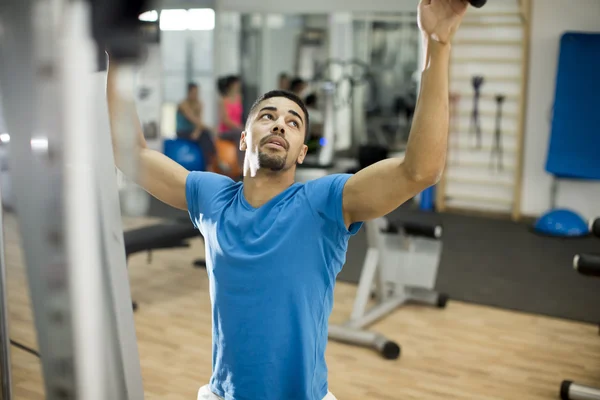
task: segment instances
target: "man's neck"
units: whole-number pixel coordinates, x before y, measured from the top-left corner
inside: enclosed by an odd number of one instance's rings
[[[294,183],[295,177],[294,167],[286,171],[277,172],[258,170],[254,176],[247,170],[243,179],[244,189],[244,195],[248,203],[254,207],[260,207],[288,188]]]

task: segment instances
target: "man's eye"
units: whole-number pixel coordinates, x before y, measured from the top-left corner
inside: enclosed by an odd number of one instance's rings
[[[270,114],[266,114],[262,116],[263,119],[267,118],[268,119],[272,119],[272,116]]]
[[[299,127],[299,124],[295,121],[291,121],[291,122],[295,127]]]

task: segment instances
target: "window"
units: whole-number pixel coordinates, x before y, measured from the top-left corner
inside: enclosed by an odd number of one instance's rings
[[[161,10],[159,14],[156,10],[148,11],[139,16],[140,21],[153,22],[159,21],[160,30],[165,31],[184,31],[189,30],[193,31],[214,30],[215,26],[215,13],[213,9],[169,9]]]

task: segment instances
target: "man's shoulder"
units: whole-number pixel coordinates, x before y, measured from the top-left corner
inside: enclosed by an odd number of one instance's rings
[[[196,185],[214,187],[216,186],[221,188],[228,187],[236,186],[242,183],[235,181],[229,177],[224,175],[209,171],[190,171],[188,174],[187,181],[188,185]]]
[[[347,173],[336,173],[317,178],[307,181],[303,184],[306,189],[310,191],[315,191],[325,190],[335,185],[339,184],[343,185],[352,175]]]

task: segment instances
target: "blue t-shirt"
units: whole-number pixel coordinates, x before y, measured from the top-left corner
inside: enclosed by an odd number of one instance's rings
[[[361,228],[362,222],[345,227],[342,209],[343,186],[351,175],[337,174],[302,183],[294,184],[259,208],[249,205],[243,193],[243,183],[209,172],[190,172],[186,185],[186,193],[190,218],[204,236],[212,309],[213,349],[211,388],[214,393],[228,400],[321,400],[328,392],[327,368],[324,355],[328,337],[328,320],[332,309],[335,280],[344,263],[349,238]]]

